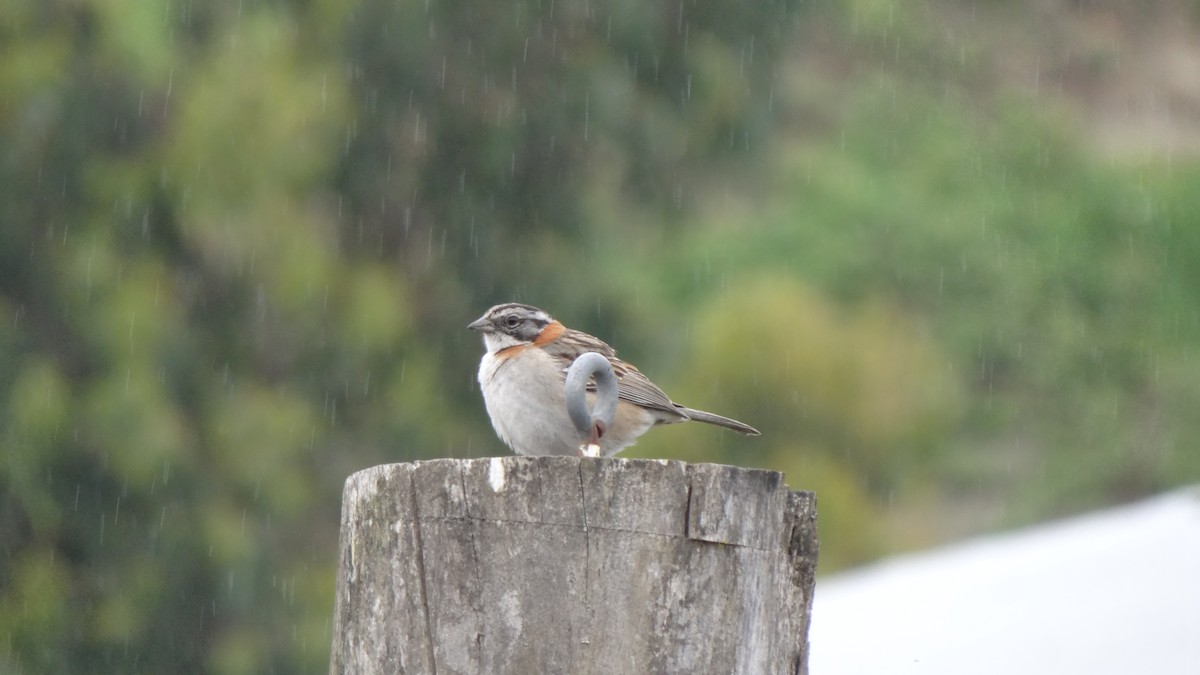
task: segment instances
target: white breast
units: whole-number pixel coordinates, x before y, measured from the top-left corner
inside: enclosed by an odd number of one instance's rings
[[[497,359],[491,352],[485,354],[481,362],[478,377],[488,413],[495,430],[502,440],[518,454],[531,455],[576,454],[578,450],[579,440],[566,412],[564,400],[564,375],[554,358],[539,349],[529,347],[508,358]]]

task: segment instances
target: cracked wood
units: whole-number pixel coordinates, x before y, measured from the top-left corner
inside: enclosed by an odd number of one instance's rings
[[[779,473],[725,466],[663,461],[558,457],[508,457],[472,460],[446,460],[378,466],[349,477],[344,494],[331,673],[567,673],[666,672],[804,673],[807,659],[807,633],[817,546],[812,493],[789,493]]]

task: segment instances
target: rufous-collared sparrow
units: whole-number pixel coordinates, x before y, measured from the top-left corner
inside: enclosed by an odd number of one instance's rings
[[[567,328],[544,311],[530,305],[508,303],[494,306],[467,327],[482,333],[486,351],[481,361],[478,376],[489,417],[497,434],[516,453],[526,455],[567,455],[579,453],[580,443],[579,433],[569,418],[565,405],[564,383],[568,368],[582,353],[595,352],[607,358],[617,378],[618,403],[615,416],[600,438],[600,455],[608,457],[620,452],[653,426],[693,420],[725,427],[746,435],[760,435],[756,429],[739,421],[677,404],[635,367],[619,359],[608,344],[586,333]]]

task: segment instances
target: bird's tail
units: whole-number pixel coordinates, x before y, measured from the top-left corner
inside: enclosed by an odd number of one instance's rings
[[[680,411],[686,415],[689,419],[707,423],[728,428],[742,434],[750,436],[757,436],[761,433],[756,429],[744,423],[724,416],[680,406]]]

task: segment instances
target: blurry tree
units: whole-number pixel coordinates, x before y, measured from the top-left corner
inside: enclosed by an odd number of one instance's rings
[[[598,269],[585,250],[598,235],[585,208],[600,181],[614,181],[621,199],[664,214],[681,213],[698,183],[767,132],[774,63],[793,23],[786,3],[653,6],[620,2],[408,3],[388,1],[201,3],[167,0],[11,1],[0,5],[0,395],[0,670],[7,672],[311,672],[326,667],[339,488],[348,472],[380,461],[497,450],[470,382],[478,347],[461,327],[492,300],[553,285],[552,299],[596,304],[613,288],[578,276]]]
[[[690,424],[654,432],[630,453],[768,466],[821,496],[823,565],[834,568],[971,529],[1108,503],[1199,479],[1200,319],[1195,158],[1130,165],[1096,161],[1059,113],[1000,86],[977,48],[954,41],[936,18],[946,2],[716,3],[295,1],[0,0],[0,523],[0,670],[7,672],[312,672],[327,666],[339,489],[348,472],[385,461],[504,452],[488,425],[472,379],[481,347],[463,326],[496,300],[526,299],[610,341],[680,401],[746,419],[765,432],[756,440]]]
[[[428,332],[460,334],[464,316],[479,315],[488,303],[536,294],[538,302],[557,309],[615,304],[613,274],[601,266],[602,250],[620,251],[638,243],[636,227],[614,230],[602,211],[626,203],[639,213],[652,213],[652,230],[679,230],[696,191],[762,146],[770,125],[775,64],[796,23],[790,1],[761,3],[751,10],[738,3],[657,3],[572,1],[507,3],[399,3],[392,0],[368,0],[355,8],[348,21],[347,77],[356,109],[337,183],[343,196],[341,244],[349,257],[394,261],[422,297],[419,321]],[[445,344],[440,358],[457,372],[471,371],[478,351],[455,340]],[[463,389],[460,404],[477,404],[477,393]]]
[[[821,511],[825,522],[861,519],[865,508],[891,535],[867,534],[876,546],[838,547],[837,560],[861,560],[891,546],[907,547],[937,541],[950,532],[972,531],[1120,502],[1200,479],[1193,439],[1200,433],[1195,416],[1180,411],[1200,406],[1200,378],[1195,378],[1200,334],[1200,284],[1190,264],[1200,246],[1186,222],[1196,217],[1196,200],[1182,196],[1195,179],[1195,159],[1143,166],[1096,161],[1056,109],[1039,109],[995,83],[983,92],[984,68],[948,43],[940,48],[961,58],[935,60],[928,71],[913,66],[937,53],[938,40],[916,41],[915,54],[898,60],[892,51],[867,57],[843,45],[844,62],[830,74],[823,63],[785,83],[783,99],[796,122],[781,147],[774,199],[765,208],[713,209],[714,214],[668,262],[659,263],[652,287],[673,288],[682,303],[721,308],[719,318],[691,326],[689,362],[726,364],[748,383],[741,389],[722,368],[690,377],[691,389],[716,380],[750,422],[765,416],[773,433],[782,428],[803,459],[774,456],[765,461],[774,467],[795,466],[792,484],[828,489]],[[894,15],[852,14],[862,51],[931,30],[899,9]],[[820,303],[779,297],[786,278],[798,279],[849,317],[861,313],[863,322],[846,322]],[[850,499],[824,463],[807,469],[815,454],[833,458],[858,492]],[[697,435],[682,447],[727,459],[717,440]],[[798,369],[797,353],[822,354],[809,369]],[[857,363],[867,374],[860,383],[838,363]],[[900,420],[924,432],[914,436],[887,420]],[[845,77],[851,67],[869,69],[870,77]],[[656,439],[647,454],[665,452]]]

